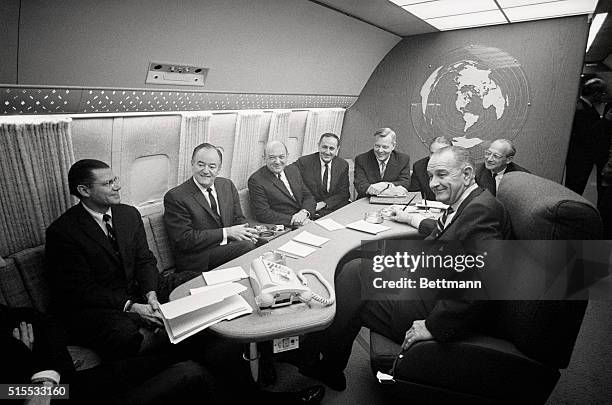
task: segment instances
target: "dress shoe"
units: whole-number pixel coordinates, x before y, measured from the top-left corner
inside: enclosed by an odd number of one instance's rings
[[[316,379],[322,382],[332,389],[338,391],[344,391],[346,388],[346,377],[342,371],[336,371],[322,360],[315,363],[307,365],[303,365],[299,368],[299,372],[303,375]]]
[[[295,393],[295,404],[319,404],[323,398],[325,394],[325,387],[321,385],[315,385]]]

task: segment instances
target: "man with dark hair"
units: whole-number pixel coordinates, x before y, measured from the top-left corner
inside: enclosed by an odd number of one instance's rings
[[[300,157],[294,164],[298,168],[306,185],[314,197],[316,202],[316,217],[322,217],[348,204],[350,195],[349,191],[348,164],[345,160],[337,156],[340,141],[338,136],[332,133],[324,133],[320,138],[318,144],[319,151],[312,154]]]
[[[442,135],[432,140],[429,146],[430,155],[421,159],[414,163],[411,177],[410,186],[408,191],[421,191],[422,197],[433,202],[435,199],[435,195],[429,186],[429,178],[427,172],[427,167],[431,154],[432,154],[441,149],[448,146],[452,146],[452,142]]]
[[[410,185],[410,159],[408,155],[395,151],[396,143],[396,133],[389,128],[380,128],[374,133],[375,143],[373,149],[357,156],[355,162],[354,184],[357,194],[358,199],[368,195],[405,195]]]
[[[177,271],[208,271],[253,249],[257,240],[257,232],[247,224],[240,205],[237,189],[229,178],[217,177],[222,165],[222,155],[218,148],[208,143],[203,143],[195,148],[191,160],[193,176],[180,185],[167,192],[164,197],[164,221],[174,256]]]
[[[476,181],[479,186],[488,190],[495,196],[501,180],[506,172],[518,171],[530,173],[528,170],[515,163],[513,160],[517,150],[511,140],[505,139],[497,139],[491,143],[488,149],[484,153],[484,162],[476,166]]]
[[[373,300],[362,299],[361,291],[368,274],[361,274],[368,269],[371,274],[372,264],[363,265],[357,260],[349,263],[336,277],[336,315],[330,328],[313,337],[310,345],[318,345],[323,356],[321,361],[316,355],[314,362],[303,364],[300,370],[303,374],[319,379],[333,389],[344,390],[347,384],[343,372],[351,353],[353,341],[363,325],[402,345],[404,349],[418,341],[434,339],[443,342],[453,341],[462,337],[480,320],[472,302],[455,300],[417,300],[409,288],[392,297]],[[432,154],[427,168],[430,178],[430,186],[437,200],[450,206],[440,220],[434,220],[421,214],[405,212],[401,207],[395,207],[391,219],[408,224],[416,228],[430,240],[451,241],[474,241],[486,239],[506,239],[510,237],[511,227],[508,214],[502,204],[487,191],[478,187],[474,179],[474,163],[466,149],[455,146],[444,148]]]
[[[288,152],[286,146],[280,141],[269,141],[265,147],[264,152],[265,165],[250,176],[248,183],[250,203],[254,214],[257,220],[263,223],[280,224],[287,226],[298,227],[307,223],[311,217],[314,217],[316,205],[314,197],[306,186],[297,167],[293,166],[287,166]]]

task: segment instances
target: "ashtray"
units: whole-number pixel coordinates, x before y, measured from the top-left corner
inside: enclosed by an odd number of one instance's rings
[[[380,211],[369,211],[364,214],[364,220],[367,222],[372,223],[379,224],[383,222],[383,217]]]

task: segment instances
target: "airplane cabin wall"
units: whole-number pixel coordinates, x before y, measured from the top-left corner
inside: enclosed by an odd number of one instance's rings
[[[453,50],[473,44],[498,48],[515,57],[521,65],[527,79],[530,103],[525,124],[514,139],[517,149],[515,161],[535,174],[560,182],[563,177],[564,166],[578,92],[579,81],[588,31],[587,16],[572,17],[434,33],[404,38],[379,64],[356,102],[347,110],[343,128],[343,149],[340,156],[352,157],[371,148],[373,144],[372,135],[378,127],[391,127],[398,135],[398,150],[409,154],[412,162],[428,155],[428,149],[418,137],[413,125],[410,111],[415,89],[420,89],[424,82],[423,72],[441,56]],[[488,140],[512,137],[511,134],[491,133]]]

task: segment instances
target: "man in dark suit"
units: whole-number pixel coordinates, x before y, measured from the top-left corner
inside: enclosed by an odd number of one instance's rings
[[[156,341],[156,330],[163,326],[157,297],[158,271],[155,258],[149,249],[140,213],[134,207],[120,204],[120,182],[108,165],[101,161],[87,159],[76,162],[70,169],[68,176],[70,192],[80,199],[80,203],[72,207],[47,228],[45,252],[47,269],[54,299],[55,308],[73,337],[82,345],[91,347],[106,357],[123,357],[136,354]]]
[[[510,140],[504,139],[497,139],[491,143],[489,147],[485,152],[485,161],[476,167],[476,181],[479,186],[488,190],[495,196],[499,184],[505,173],[515,171],[530,172],[512,161],[516,153],[516,149],[514,145]]]
[[[346,381],[343,371],[349,359],[353,341],[363,325],[401,344],[404,349],[418,341],[434,339],[441,342],[451,341],[463,337],[479,320],[473,302],[454,300],[432,300],[415,298],[413,290],[405,289],[392,297],[367,301],[361,297],[361,289],[373,266],[353,261],[336,277],[336,315],[330,328],[312,339],[322,348],[323,359],[304,364],[300,369],[302,373],[319,379],[335,390],[345,390]],[[450,206],[450,210],[438,221],[426,217],[420,214],[404,212],[401,208],[395,208],[392,219],[412,225],[428,235],[426,239],[447,241],[460,240],[506,239],[510,237],[511,227],[508,215],[501,203],[487,191],[479,188],[474,181],[474,164],[467,150],[460,147],[446,147],[431,155],[427,170],[431,177],[430,186],[434,192],[437,200]]]
[[[345,160],[337,156],[339,144],[339,140],[338,136],[332,133],[324,133],[320,138],[318,144],[319,152],[300,157],[294,164],[299,169],[304,182],[314,197],[316,202],[316,217],[322,217],[348,204],[350,195],[349,191],[348,164]]]
[[[164,221],[174,256],[177,271],[205,271],[216,267],[253,249],[257,240],[257,231],[247,225],[241,208],[237,190],[232,181],[218,176],[222,163],[222,154],[214,145],[203,143],[194,149],[191,160],[193,176],[183,183],[167,192],[164,198]]]
[[[429,179],[427,171],[427,167],[431,154],[443,148],[443,147],[452,146],[452,142],[442,135],[433,139],[429,146],[430,156],[421,159],[414,163],[410,183],[409,191],[421,191],[423,198],[431,201],[435,201],[435,195],[429,186]]]
[[[264,153],[265,165],[250,176],[248,183],[250,203],[253,212],[257,220],[263,223],[278,224],[297,227],[306,224],[315,214],[315,200],[305,184],[297,167],[293,166],[286,166],[288,156],[287,147],[280,141],[271,141],[266,145]]]
[[[357,199],[361,198],[367,195],[405,195],[410,185],[410,159],[408,155],[395,151],[396,141],[396,135],[394,131],[389,128],[382,128],[377,130],[374,134],[375,141],[373,149],[357,156],[355,160],[354,185],[357,192]]]

